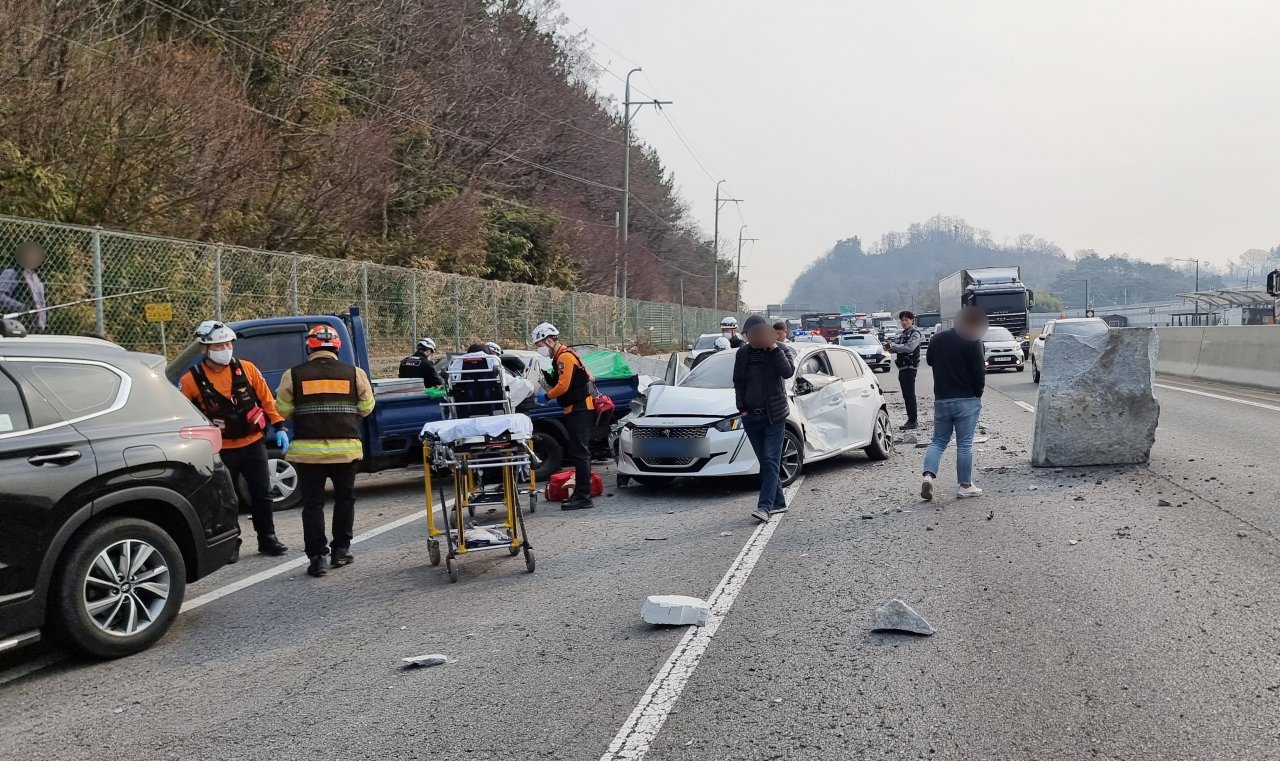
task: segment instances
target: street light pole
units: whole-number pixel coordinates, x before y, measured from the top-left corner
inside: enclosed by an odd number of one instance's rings
[[[740,228],[738,244],[737,265],[735,284],[735,296],[734,311],[737,311],[738,306],[741,302],[740,296],[741,278],[741,255],[742,243],[745,241],[757,241],[760,239],[752,238],[742,238],[742,232],[747,225],[742,225]]]
[[[1195,290],[1197,294],[1199,290],[1199,286],[1198,282],[1199,278],[1199,266],[1200,260],[1195,258],[1188,258],[1184,259],[1177,259],[1174,261],[1195,262]],[[1195,315],[1196,315],[1195,320],[1197,326],[1199,323],[1198,315],[1199,313],[1199,301],[1197,297],[1194,301]]]
[[[638,113],[639,108],[646,104],[650,104],[656,107],[672,103],[655,100],[637,101],[631,101],[630,77],[634,73],[642,70],[639,66],[628,72],[625,82],[624,111],[624,161],[623,200],[621,216],[621,235],[623,247],[622,284],[622,297],[625,303],[627,296],[627,275],[628,266],[626,246],[628,238],[629,226],[629,187],[630,167],[629,163],[631,106],[635,104]]]
[[[726,180],[720,180],[716,186],[716,193],[714,223],[713,258],[713,310],[718,310],[718,216],[723,203],[732,202],[739,202],[743,199],[729,198],[720,199],[720,186]]]

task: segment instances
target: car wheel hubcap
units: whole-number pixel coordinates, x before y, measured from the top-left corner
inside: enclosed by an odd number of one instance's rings
[[[893,445],[892,437],[888,434],[888,419],[886,414],[882,410],[877,417],[876,430],[875,434],[879,445],[883,450],[887,452],[891,450]]]
[[[82,603],[89,617],[101,631],[114,636],[132,636],[148,628],[160,615],[167,604],[170,588],[169,569],[163,556],[150,544],[141,540],[127,539],[112,544],[100,552],[86,573],[82,586]]]
[[[784,435],[783,448],[780,462],[781,468],[781,478],[785,481],[791,479],[799,469],[800,461],[799,451],[793,438]]]
[[[269,470],[272,502],[279,502],[287,499],[296,491],[298,484],[298,473],[292,464],[282,459],[271,459]]]

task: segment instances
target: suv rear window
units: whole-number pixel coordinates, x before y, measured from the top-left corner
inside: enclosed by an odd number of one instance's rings
[[[65,419],[74,419],[101,412],[111,407],[118,395],[122,381],[119,375],[99,365],[52,361],[18,362],[19,368],[37,390],[57,411]]]

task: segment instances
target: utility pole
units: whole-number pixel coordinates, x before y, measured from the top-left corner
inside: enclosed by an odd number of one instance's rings
[[[745,241],[757,241],[760,239],[752,238],[743,238],[742,232],[747,225],[741,225],[739,234],[735,288],[735,298],[734,311],[737,311],[738,306],[741,302],[740,296],[741,278],[741,255],[742,243]]]
[[[721,199],[720,194],[720,186],[726,180],[720,180],[716,186],[716,193],[714,227],[713,254],[713,311],[718,311],[718,216],[723,204],[730,202],[740,202],[744,199],[728,198]]]
[[[639,66],[628,72],[625,82],[624,111],[624,159],[623,202],[621,216],[621,235],[623,247],[622,285],[622,297],[625,303],[627,296],[627,260],[626,247],[629,229],[629,182],[630,170],[629,160],[630,140],[631,106],[635,104],[638,113],[640,107],[646,104],[650,104],[660,109],[662,105],[670,104],[670,101],[647,100],[643,101],[631,101],[630,78],[633,73],[642,70]]]
[[[619,293],[620,251],[619,233],[620,231],[620,217],[619,212],[615,212],[615,277],[613,287],[613,295],[616,299]]]
[[[1199,267],[1200,259],[1187,258],[1185,259],[1175,259],[1175,261],[1194,262],[1196,267],[1195,272],[1195,290],[1198,294],[1199,288],[1198,280],[1199,276]],[[1194,301],[1195,309],[1195,324],[1199,326],[1199,320],[1198,316],[1199,312],[1199,301],[1197,297]]]

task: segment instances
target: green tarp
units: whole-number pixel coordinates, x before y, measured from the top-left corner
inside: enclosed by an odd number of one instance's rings
[[[582,356],[583,362],[590,373],[597,379],[619,379],[630,378],[633,374],[631,367],[625,358],[618,352],[607,350],[599,350]]]

